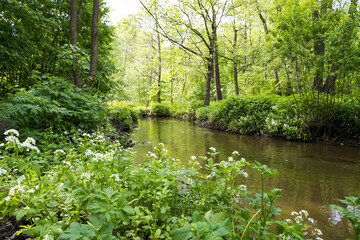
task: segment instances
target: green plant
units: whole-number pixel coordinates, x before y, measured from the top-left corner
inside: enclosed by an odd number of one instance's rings
[[[53,77],[46,77],[42,83],[35,85],[32,90],[19,92],[0,104],[0,112],[4,119],[10,120],[14,123],[14,127],[18,129],[29,129],[33,130],[40,129],[45,129],[51,127],[55,130],[60,132],[67,131],[74,127],[88,131],[96,128],[106,120],[107,108],[97,96],[88,89],[80,89],[61,79]]]
[[[170,115],[170,107],[164,104],[155,103],[157,104],[152,104],[150,108],[151,110],[151,114],[155,117],[169,117]]]
[[[355,240],[359,240],[360,238],[360,197],[351,196],[347,196],[342,200],[338,200],[342,203],[346,205],[346,208],[336,205],[331,205],[330,207],[340,212],[342,216],[346,217],[351,224],[352,224],[354,232],[354,238]]]

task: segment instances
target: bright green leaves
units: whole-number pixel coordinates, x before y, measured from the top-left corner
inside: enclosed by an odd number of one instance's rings
[[[346,217],[349,220],[353,227],[354,231],[354,239],[356,240],[360,239],[360,197],[351,196],[347,196],[344,200],[339,200],[339,201],[347,206],[346,208],[336,205],[331,205],[330,207],[340,212],[342,216]]]
[[[75,222],[71,224],[69,228],[64,231],[59,237],[59,239],[80,240],[78,239],[85,240],[107,240],[116,239],[112,234],[113,229],[115,224],[105,222],[104,217],[100,214],[95,214],[90,217],[90,221],[86,224],[82,224]]]
[[[171,237],[175,240],[186,240],[190,238],[196,240],[204,239],[209,240],[217,240],[221,239],[226,235],[232,233],[232,225],[229,220],[230,219],[225,219],[225,215],[223,212],[213,213],[210,209],[203,217],[199,212],[195,211],[192,216],[192,223],[188,224],[181,228],[173,230],[171,233]]]

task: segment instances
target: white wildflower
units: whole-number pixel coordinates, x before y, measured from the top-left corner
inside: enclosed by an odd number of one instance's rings
[[[321,230],[319,229],[314,229],[315,234],[319,236],[322,236],[323,234]]]
[[[91,176],[89,173],[82,173],[81,175],[81,179],[89,180]]]
[[[297,216],[295,219],[296,222],[299,223],[303,222],[303,218],[301,216]]]
[[[13,136],[7,136],[5,139],[6,142],[9,143],[14,143],[18,145],[20,145],[20,143],[17,137]]]
[[[245,185],[241,185],[239,186],[240,190],[246,191],[247,190],[247,186]]]
[[[149,157],[156,158],[158,157],[153,153],[149,151],[149,153],[148,151]]]
[[[249,177],[248,176],[248,173],[246,172],[244,172],[242,173],[245,178]]]
[[[35,189],[30,189],[26,192],[30,193],[34,193],[35,191]]]
[[[89,149],[85,152],[85,156],[94,156],[94,154],[91,149]]]
[[[165,147],[163,143],[159,143],[159,147],[160,145],[163,149]]]
[[[216,152],[216,148],[212,147],[208,148],[213,152],[215,153]]]
[[[239,152],[237,151],[233,151],[232,155],[239,155]]]
[[[58,156],[60,153],[64,155],[66,155],[65,151],[61,149],[57,149],[59,150],[54,151],[54,154]]]
[[[308,221],[313,224],[315,223],[314,219],[312,218],[308,218]]]
[[[11,198],[12,197],[8,196],[3,199],[7,202],[11,200]]]
[[[19,132],[17,130],[13,129],[10,129],[6,131],[5,130],[4,135],[14,135],[18,137],[19,136]]]
[[[64,161],[64,164],[66,165],[73,166],[70,164],[72,163],[68,161]]]
[[[0,175],[5,175],[7,172],[7,170],[0,168]]]
[[[26,141],[21,144],[21,146],[26,148],[26,151],[34,150],[39,153],[40,152],[38,148],[36,146],[32,145],[30,141],[32,141],[31,139],[29,142],[27,138]]]
[[[26,138],[25,143],[28,143],[34,145],[36,144],[36,140],[35,139],[31,137],[27,137],[27,140]]]
[[[301,210],[299,213],[301,216],[302,214],[307,218],[309,214],[308,213],[306,210]]]
[[[231,162],[234,160],[233,157],[228,157],[228,161]]]
[[[110,176],[110,178],[114,177],[114,180],[118,182],[120,181],[119,174],[114,174]]]
[[[292,216],[299,215],[297,212],[293,211],[291,214]]]
[[[292,224],[292,220],[290,219],[286,219],[285,221],[290,224],[291,222]]]
[[[195,161],[197,159],[196,156],[191,156],[191,160]]]
[[[84,139],[86,137],[91,138],[91,135],[87,133],[83,133],[83,135]]]

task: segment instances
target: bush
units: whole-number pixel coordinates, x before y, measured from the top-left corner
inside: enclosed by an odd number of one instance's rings
[[[157,117],[170,117],[170,107],[166,105],[158,103],[151,105],[151,112],[152,116]]]
[[[106,105],[94,93],[87,89],[81,89],[59,78],[48,78],[48,80],[34,86],[33,90],[27,91],[23,91],[16,93],[0,104],[0,114],[2,118],[12,121],[15,128],[22,129],[26,128],[34,130],[37,129],[43,129],[51,127],[56,131],[61,131],[68,130],[74,127],[86,130],[94,129],[105,121],[107,113]]]
[[[111,123],[115,126],[118,131],[123,132],[130,132],[133,128],[134,126],[137,122],[139,117],[139,113],[136,111],[132,109],[125,107],[112,107],[110,113],[110,119]]]

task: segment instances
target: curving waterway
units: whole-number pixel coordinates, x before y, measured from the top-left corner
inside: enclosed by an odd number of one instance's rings
[[[337,211],[330,209],[329,204],[338,204],[337,199],[342,199],[348,195],[360,195],[360,148],[352,147],[324,145],[320,144],[291,142],[261,137],[237,135],[198,126],[191,122],[172,119],[140,119],[137,127],[133,133],[132,139],[139,143],[134,148],[134,159],[138,162],[145,161],[145,155],[160,143],[164,143],[169,152],[170,156],[177,158],[185,164],[189,161],[191,156],[205,156],[211,146],[216,148],[219,153],[219,160],[226,160],[235,149],[248,161],[258,161],[278,170],[280,175],[266,179],[265,192],[275,188],[282,188],[282,195],[277,201],[277,206],[282,209],[282,218],[294,218],[289,215],[293,211],[307,210],[316,221],[316,225],[324,234],[323,239],[344,239],[352,237],[352,227]],[[249,190],[253,192],[260,192],[260,179],[258,174],[249,172],[249,177],[245,180]]]

